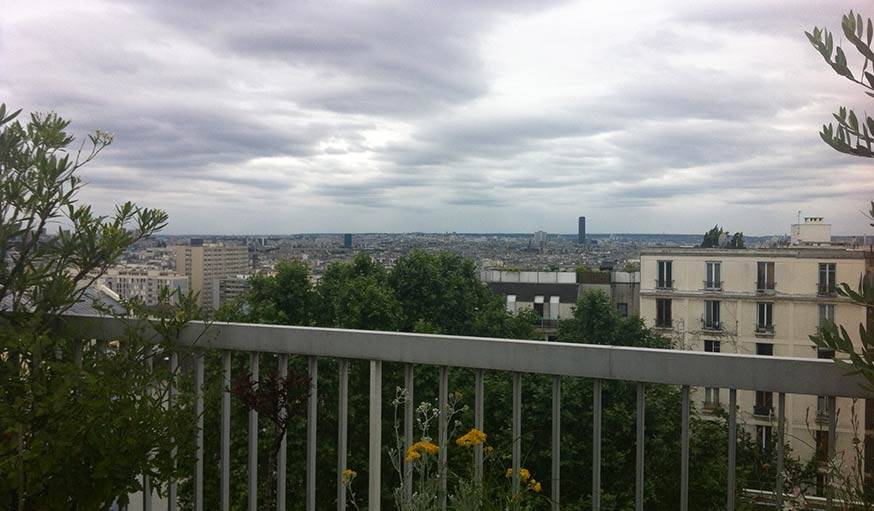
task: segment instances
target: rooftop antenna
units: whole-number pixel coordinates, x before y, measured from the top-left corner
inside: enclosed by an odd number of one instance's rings
[[[797,223],[800,224],[801,222],[801,210],[798,210],[797,213]]]

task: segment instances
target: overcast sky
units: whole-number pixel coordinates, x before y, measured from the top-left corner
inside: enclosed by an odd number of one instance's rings
[[[549,3],[541,1],[311,2],[255,0],[5,1],[0,19],[0,101],[30,111],[54,110],[71,119],[78,134],[98,128],[115,133],[117,141],[82,175],[89,184],[83,198],[104,211],[124,199],[169,211],[169,233],[268,233],[372,231],[575,232],[577,215],[587,215],[590,232],[701,232],[716,223],[752,234],[784,233],[798,213],[827,217],[837,233],[863,233],[867,224],[859,213],[874,196],[874,164],[833,152],[819,140],[818,128],[840,104],[871,110],[871,99],[832,72],[807,42],[802,31],[825,25],[840,33],[840,16],[852,7],[874,18],[874,4],[867,0],[598,1]]]

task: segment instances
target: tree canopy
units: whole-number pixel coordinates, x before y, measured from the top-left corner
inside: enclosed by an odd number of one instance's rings
[[[737,232],[732,235],[730,232],[724,230],[718,224],[705,233],[700,248],[723,248],[740,249],[745,248],[745,240],[742,232]]]

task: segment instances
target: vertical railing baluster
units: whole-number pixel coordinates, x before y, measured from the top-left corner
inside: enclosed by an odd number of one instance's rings
[[[736,485],[736,449],[737,443],[736,439],[737,431],[737,402],[737,390],[733,388],[729,390],[729,408],[728,431],[728,456],[726,498],[726,505],[727,511],[733,511],[735,507]]]
[[[785,422],[785,393],[781,392],[778,395],[778,436],[776,450],[777,450],[775,495],[775,509],[779,510],[783,510],[783,489],[784,479],[783,475],[784,463]]]
[[[258,459],[258,412],[250,408],[248,415],[248,497],[247,501],[248,505],[248,511],[257,511]],[[251,351],[249,367],[252,381],[257,382],[259,379],[259,354]]]
[[[438,464],[439,484],[438,493],[440,509],[445,511],[447,506],[447,488],[448,466],[447,455],[448,415],[448,367],[442,365],[439,370],[439,408],[440,412],[438,424]]]
[[[231,364],[231,351],[222,351],[222,383],[221,416],[221,470],[220,493],[220,505],[221,511],[229,511],[230,507],[230,466],[230,417],[231,413],[230,406]]]
[[[826,485],[827,483],[826,494],[828,509],[832,509],[834,497],[833,480],[829,475],[832,471],[836,452],[836,400],[834,396],[827,396],[827,409],[829,417],[828,432],[828,471],[826,474]]]
[[[348,423],[348,390],[349,368],[349,361],[342,358],[339,362],[339,380],[338,385],[339,389],[338,404],[338,437],[337,486],[337,507],[338,511],[346,511],[346,487],[343,473],[347,468],[347,445]]]
[[[382,403],[382,361],[372,360],[370,364],[370,402],[369,425],[369,450],[368,511],[379,511],[381,503],[381,465],[382,433],[381,429]]]
[[[276,486],[277,490],[276,501],[276,507],[277,511],[285,511],[286,507],[287,444],[287,436],[285,431],[280,438],[279,449],[277,455],[277,475]],[[278,354],[278,376],[284,380],[288,375],[288,354]],[[287,416],[287,409],[284,408],[279,411],[280,415],[283,419]]]
[[[142,477],[143,493],[143,511],[152,511],[152,491],[150,477],[144,474]],[[150,346],[146,352],[146,364],[150,372],[153,369],[154,351]],[[98,352],[100,357],[105,357],[107,352],[107,342],[104,340],[98,340]]]
[[[475,389],[474,418],[474,427],[480,431],[485,431],[484,426],[484,370],[478,368],[475,372]],[[475,466],[474,467],[476,481],[481,484],[483,479],[484,446],[481,444],[474,447]]]
[[[168,409],[173,409],[175,403],[177,391],[176,386],[176,374],[178,370],[178,354],[174,351],[170,353],[169,368],[169,374],[167,398],[167,403]],[[168,492],[167,496],[168,502],[168,511],[176,511],[177,507],[177,482],[173,478],[168,484]],[[174,445],[171,449],[171,457],[173,461],[173,468],[175,469],[177,465],[176,459],[177,449],[175,446],[176,439],[172,438],[170,443]]]
[[[520,491],[521,446],[521,400],[522,394],[521,373],[513,373],[512,380],[512,482],[512,493],[514,497],[518,495]]]
[[[308,399],[307,414],[307,438],[306,461],[306,511],[315,511],[316,507],[316,485],[317,425],[318,385],[318,364],[316,356],[308,356],[308,374],[311,386]]]
[[[682,401],[681,446],[681,484],[680,507],[681,511],[688,511],[689,475],[689,420],[690,406],[689,385],[683,385],[681,392]]]
[[[142,477],[143,483],[143,511],[152,511],[152,494],[149,476],[145,475]]]
[[[635,511],[643,511],[644,507],[644,475],[645,445],[645,384],[639,382],[636,386],[636,457],[635,461],[636,465],[635,486]]]
[[[599,511],[601,507],[601,447],[602,433],[601,429],[602,425],[602,381],[597,379],[593,381],[593,446],[592,469],[592,507],[593,511]]]
[[[411,363],[404,366],[404,386],[405,390],[404,415],[404,447],[402,452],[398,453],[399,459],[398,463],[403,467],[404,481],[403,483],[404,487],[403,498],[409,503],[412,498],[413,474],[413,464],[404,462],[406,453],[413,444],[414,430],[414,413],[415,407],[414,402],[415,398],[414,385],[414,367]]]
[[[196,455],[195,476],[194,480],[195,484],[194,507],[195,511],[203,511],[203,482],[204,460],[204,397],[203,393],[204,377],[204,356],[203,352],[199,351],[195,354],[194,361],[195,409],[197,428],[196,439]]]
[[[561,438],[561,376],[553,376],[552,387],[552,451],[551,482],[551,506],[553,511],[558,511],[560,508],[560,458]]]

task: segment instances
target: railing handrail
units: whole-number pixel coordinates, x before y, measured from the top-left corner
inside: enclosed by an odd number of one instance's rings
[[[196,343],[203,348],[379,361],[567,376],[649,383],[683,385],[846,397],[870,397],[863,387],[864,379],[857,375],[851,376],[833,360],[674,350],[474,337],[259,324],[191,322],[180,335],[179,345],[190,347]],[[107,340],[121,337],[133,321],[138,328],[144,326],[142,320],[126,320],[98,316],[66,315],[67,323],[79,329],[77,336]]]

